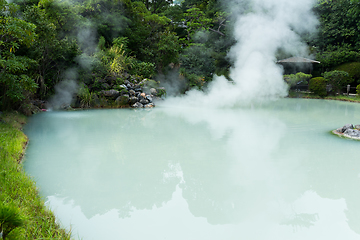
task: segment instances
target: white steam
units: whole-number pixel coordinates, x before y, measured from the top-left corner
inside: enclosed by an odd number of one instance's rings
[[[73,102],[76,94],[78,90],[78,85],[76,81],[77,77],[77,70],[75,69],[70,69],[65,72],[64,80],[55,85],[55,93],[51,98],[48,103],[48,104],[47,108],[52,109],[58,110],[59,109],[65,109],[70,106]]]
[[[233,13],[235,8],[238,13],[234,29],[234,36],[237,42],[231,49],[228,56],[234,61],[234,66],[230,72],[230,77],[235,82],[231,83],[223,77],[216,76],[210,85],[206,93],[192,90],[183,98],[171,98],[164,104],[178,104],[186,106],[223,107],[232,107],[238,105],[247,105],[251,103],[260,103],[287,96],[287,86],[283,80],[282,74],[283,70],[280,66],[276,64],[276,53],[280,50],[294,56],[308,56],[307,51],[307,46],[301,42],[300,34],[303,34],[314,31],[318,22],[312,11],[315,0],[251,0],[246,2],[243,0],[234,0],[229,2],[229,6]],[[246,6],[247,9],[240,8]]]

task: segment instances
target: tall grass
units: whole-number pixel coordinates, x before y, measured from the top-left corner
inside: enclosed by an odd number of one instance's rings
[[[10,209],[14,215],[14,220],[20,220],[11,232],[7,235],[6,239],[12,239],[16,240],[23,239],[70,239],[70,233],[61,228],[55,221],[55,216],[44,204],[44,202],[39,195],[38,191],[34,182],[30,177],[26,175],[20,162],[25,150],[24,148],[27,142],[27,137],[22,133],[21,128],[27,118],[16,113],[3,113],[0,117],[0,206],[3,209]]]

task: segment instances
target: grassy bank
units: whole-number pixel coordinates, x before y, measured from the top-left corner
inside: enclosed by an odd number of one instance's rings
[[[360,103],[360,98],[356,96],[336,95],[338,96],[327,96],[323,98],[319,97],[319,96],[312,93],[300,92],[290,91],[288,97],[291,98],[302,98],[317,99],[334,100],[351,102],[355,102]]]
[[[0,208],[0,228],[2,227],[3,234],[12,227],[16,227],[4,239],[70,239],[70,234],[63,230],[55,222],[55,218],[53,213],[45,207],[44,202],[39,195],[34,181],[28,176],[24,172],[21,162],[25,149],[27,138],[21,130],[23,124],[25,124],[26,118],[16,113],[4,113],[0,115]],[[4,222],[4,218],[9,219]]]

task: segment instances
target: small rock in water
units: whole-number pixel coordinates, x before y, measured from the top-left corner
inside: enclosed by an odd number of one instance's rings
[[[360,125],[355,125],[354,128],[360,130]]]
[[[340,133],[344,133],[342,131],[342,128],[338,128],[337,130],[336,128],[336,132]]]
[[[344,133],[344,135],[351,137],[353,137],[360,138],[360,131],[355,129],[349,129],[351,128],[347,129]]]
[[[147,104],[143,107],[146,108],[152,108],[156,106],[152,103],[148,103],[150,104]]]
[[[354,129],[353,124],[347,124],[343,126],[342,129],[342,133],[343,133],[348,129],[353,129],[353,127]]]

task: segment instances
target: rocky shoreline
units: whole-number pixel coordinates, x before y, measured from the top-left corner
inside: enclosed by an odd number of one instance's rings
[[[360,125],[347,124],[342,127],[343,128],[338,128],[338,129],[331,131],[335,134],[339,136],[341,136],[357,140],[360,140]]]

